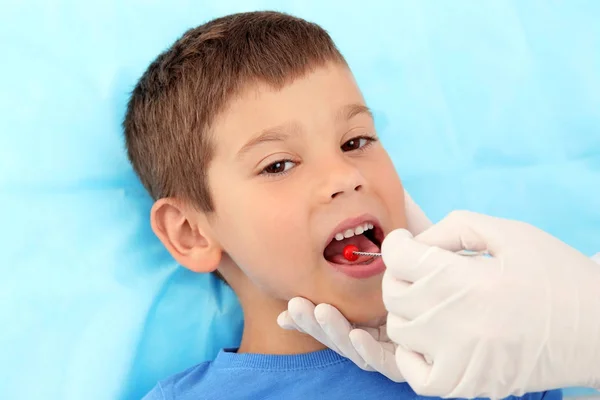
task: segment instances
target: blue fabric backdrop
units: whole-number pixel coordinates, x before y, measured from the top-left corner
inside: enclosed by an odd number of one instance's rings
[[[435,221],[457,207],[530,221],[590,255],[600,248],[600,1],[365,1],[200,1],[5,1],[0,16],[2,59],[0,66],[0,253],[0,394],[3,399],[137,399],[161,378],[213,356],[219,347],[235,344],[241,330],[241,313],[231,292],[208,277],[194,275],[176,266],[151,232],[148,221],[150,202],[126,161],[120,127],[129,91],[152,59],[188,28],[225,13],[261,9],[285,10],[321,24],[331,33],[352,67],[370,105],[376,112],[378,128],[410,192]]]

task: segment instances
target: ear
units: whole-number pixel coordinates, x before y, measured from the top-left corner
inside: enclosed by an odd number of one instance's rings
[[[151,224],[154,232],[177,262],[183,266],[195,272],[206,273],[215,271],[218,267],[221,260],[222,249],[213,236],[205,214],[193,209],[174,199],[165,198],[157,201],[153,206],[151,212]]]

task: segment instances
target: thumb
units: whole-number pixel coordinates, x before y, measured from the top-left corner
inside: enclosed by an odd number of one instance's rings
[[[447,216],[438,223],[434,225],[414,238],[417,241],[431,246],[435,246],[450,251],[457,252],[462,250],[466,250],[478,252],[487,252],[493,256],[494,250],[497,250],[500,240],[506,233],[502,231],[501,219],[485,215],[467,211],[454,211]]]

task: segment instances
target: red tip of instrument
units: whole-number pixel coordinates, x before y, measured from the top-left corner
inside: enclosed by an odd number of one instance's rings
[[[344,258],[349,261],[356,261],[359,257],[358,255],[354,254],[354,252],[359,251],[358,247],[354,245],[348,245],[346,246],[345,246],[342,253]]]

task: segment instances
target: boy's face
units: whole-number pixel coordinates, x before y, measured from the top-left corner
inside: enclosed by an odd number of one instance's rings
[[[357,263],[349,263],[340,255],[346,244],[355,244],[363,251],[377,251],[384,236],[395,228],[405,227],[403,186],[388,155],[376,138],[374,123],[351,73],[347,67],[334,64],[318,69],[277,91],[265,85],[254,85],[234,99],[213,124],[215,154],[207,174],[216,211],[211,218],[211,227],[219,244],[255,286],[272,297],[283,300],[298,296],[304,297],[316,303],[329,303],[338,308],[347,318],[356,323],[365,323],[385,315],[381,294],[381,280],[384,267],[381,258],[360,258]],[[341,241],[339,233],[349,237]]]

